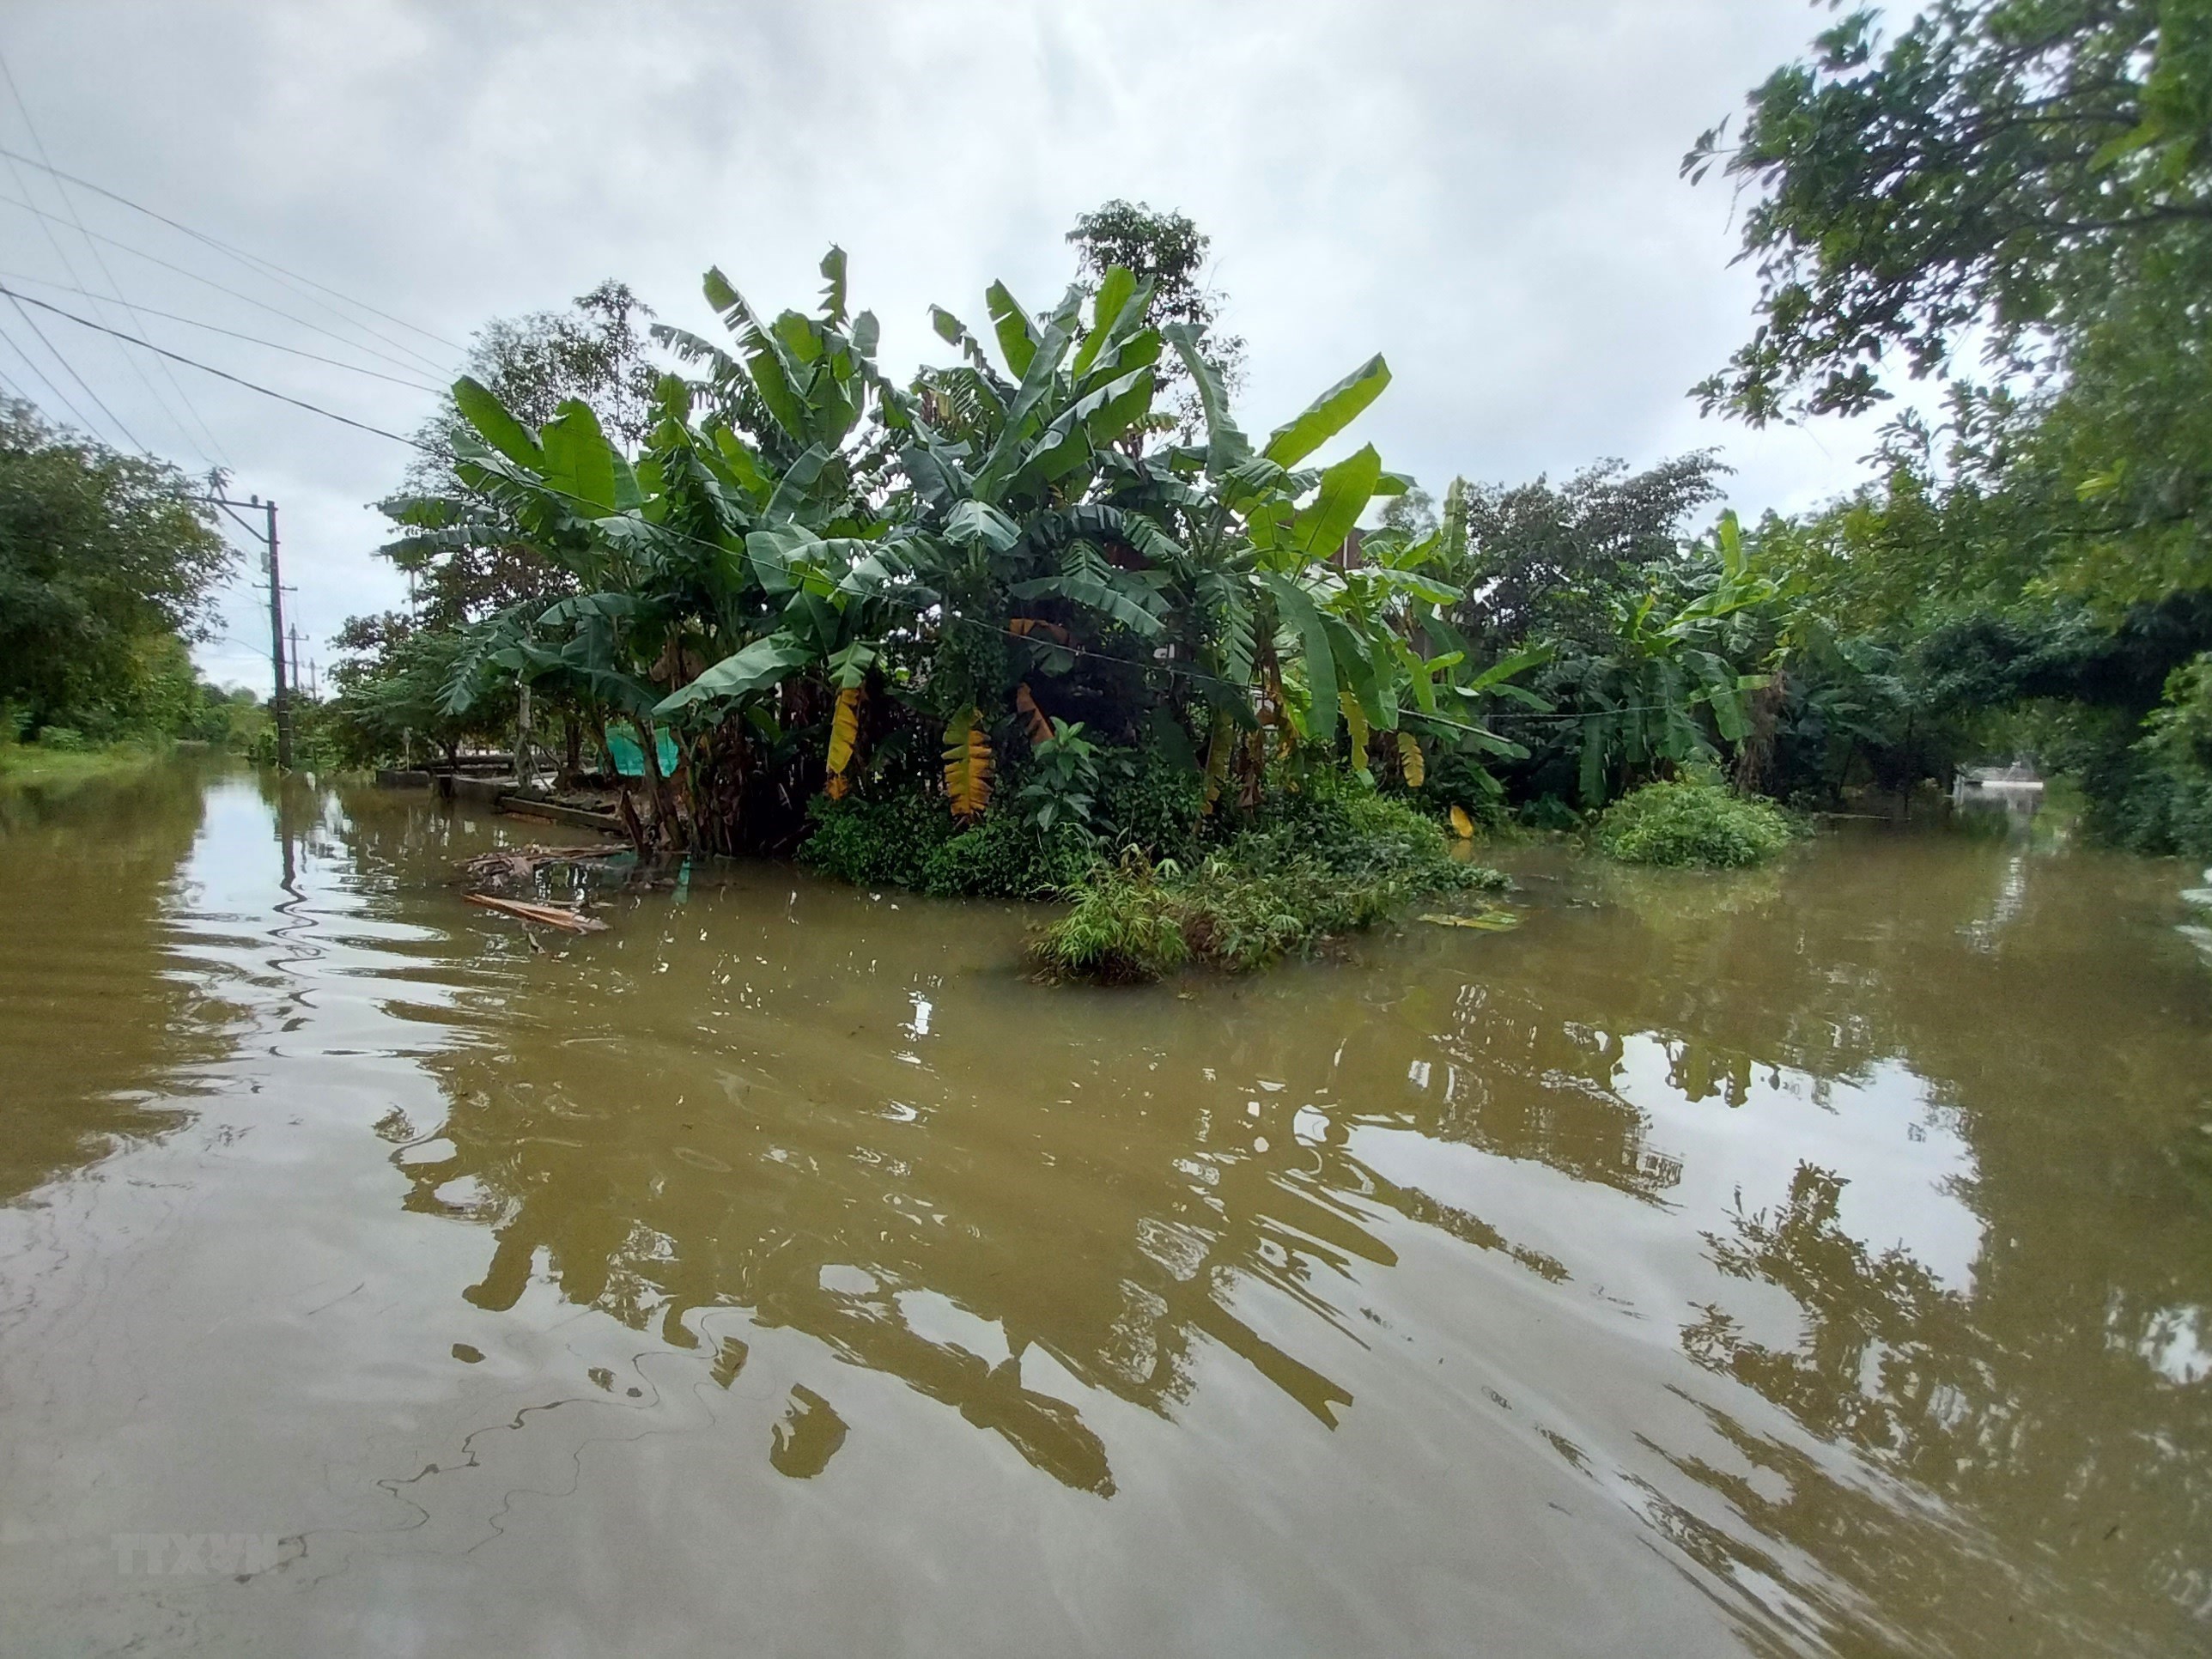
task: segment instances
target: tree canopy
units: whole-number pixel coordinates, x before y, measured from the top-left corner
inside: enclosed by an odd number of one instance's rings
[[[178,675],[188,692],[194,679],[180,641],[205,637],[214,624],[214,593],[231,568],[232,558],[192,481],[170,465],[122,454],[46,424],[27,404],[0,406],[0,705],[11,706],[19,724],[82,728],[104,737],[152,717],[176,700]]]
[[[1972,337],[2012,363],[2063,362],[2096,325],[2141,304],[2142,290],[2193,284],[2200,306],[2212,243],[2212,10],[2178,0],[1939,0],[1883,41],[1877,12],[1858,9],[1818,37],[1812,58],[1781,68],[1753,94],[1739,138],[1731,146],[1724,125],[1703,135],[1683,164],[1698,179],[1717,163],[1751,191],[1742,240],[1760,278],[1759,327],[1724,371],[1699,389],[1708,408],[1725,407],[1755,423],[1791,413],[1856,412],[1887,394],[1884,381],[1899,362],[1914,376],[1941,370]]]

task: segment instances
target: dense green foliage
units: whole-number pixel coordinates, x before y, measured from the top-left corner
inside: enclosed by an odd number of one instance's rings
[[[1649,784],[1613,802],[1597,820],[1594,838],[1602,852],[1625,862],[1667,866],[1731,868],[1760,864],[1787,847],[1795,836],[1789,819],[1768,802],[1739,796],[1715,782],[1686,778]]]
[[[1452,884],[1437,822],[1597,823],[1597,843],[1629,860],[1739,865],[1771,855],[1790,831],[1759,795],[1811,806],[1948,777],[1962,762],[2029,753],[2079,773],[2106,831],[2146,848],[2205,847],[2205,683],[2212,678],[2212,155],[2205,143],[2212,45],[2197,7],[1945,0],[1885,35],[1874,14],[1852,14],[1754,92],[1738,145],[1709,133],[1686,167],[1725,167],[1750,197],[1743,238],[1762,282],[1758,331],[1704,398],[1752,422],[1869,407],[1897,370],[1948,375],[1969,335],[1993,343],[1989,386],[1956,381],[1946,421],[1894,422],[1869,483],[1820,513],[1698,525],[1726,470],[1705,451],[1635,471],[1604,462],[1555,485],[1451,483],[1440,502],[1340,438],[1389,381],[1377,357],[1257,441],[1231,414],[1237,343],[1212,331],[1220,301],[1200,283],[1207,240],[1188,217],[1115,201],[1077,222],[1078,283],[1042,312],[994,284],[981,329],[932,308],[950,360],[893,381],[834,248],[812,311],[757,312],[718,270],[704,286],[730,343],[631,322],[642,307],[611,285],[572,313],[489,331],[439,432],[453,459],[387,507],[403,530],[392,550],[434,601],[362,632],[360,670],[340,676],[339,722],[362,749],[500,729],[520,684],[580,730],[674,733],[674,773],[648,765],[641,838],[659,848],[799,854],[848,879],[944,893],[1073,897],[1039,957],[1056,974],[1146,978],[1189,957],[1248,967],[1372,921],[1425,884]]]
[[[1888,395],[1896,374],[1954,374],[1961,346],[1978,339],[1993,384],[1953,381],[1948,416],[1934,430],[1910,415],[1893,426],[1877,482],[1808,522],[1764,526],[1769,562],[1845,660],[1866,666],[1873,695],[1844,690],[1862,732],[1893,779],[1999,745],[2033,750],[2082,777],[2094,825],[2143,850],[2212,853],[2194,761],[2169,734],[2188,723],[2212,629],[2212,9],[2157,0],[1947,0],[1909,19],[1886,40],[1875,14],[1854,12],[1756,91],[1737,146],[1710,132],[1685,163],[1695,173],[1718,161],[1754,193],[1743,243],[1762,280],[1759,328],[1705,397],[1749,420],[1864,408]]]
[[[666,327],[653,337],[685,369],[654,381],[650,424],[635,448],[578,397],[532,422],[473,378],[455,386],[452,474],[437,489],[394,500],[395,556],[429,583],[483,589],[462,626],[390,617],[357,624],[337,707],[362,747],[467,731],[519,680],[587,726],[672,729],[679,757],[672,776],[647,764],[647,842],[724,853],[797,851],[828,872],[939,892],[1034,896],[1066,890],[1099,857],[1176,858],[1259,834],[1287,799],[1393,788],[1419,796],[1436,764],[1432,812],[1498,793],[1486,764],[1521,752],[1480,719],[1536,655],[1479,663],[1444,613],[1462,592],[1443,576],[1438,536],[1376,535],[1348,559],[1363,514],[1406,487],[1367,447],[1323,467],[1310,464],[1389,384],[1388,368],[1373,358],[1259,442],[1237,425],[1194,270],[1205,242],[1186,220],[1112,204],[1077,228],[1088,278],[1036,316],[994,284],[986,335],[937,310],[936,331],[960,358],[895,385],[875,365],[876,320],[849,305],[844,255],[832,250],[817,310],[758,314],[718,271],[705,284],[736,349]],[[1338,866],[1277,856],[1249,841],[1243,864],[1299,896],[1304,933],[1369,911],[1322,896]],[[1401,857],[1377,820],[1368,905],[1447,860]],[[484,549],[541,578],[536,598],[483,587]],[[1194,398],[1190,433],[1163,399],[1170,362]],[[1105,258],[1126,249],[1151,276]]]
[[[333,642],[343,654],[331,673],[335,696],[319,709],[298,709],[303,725],[313,725],[331,763],[362,768],[390,757],[419,763],[437,752],[450,762],[462,744],[473,741],[500,748],[512,743],[517,716],[517,699],[513,678],[498,674],[469,650],[465,635],[394,614],[351,618]],[[472,675],[465,712],[455,713],[449,707],[457,674]]]
[[[1863,409],[1883,395],[1882,380],[1898,358],[1917,376],[1946,366],[1969,331],[1988,330],[1996,351],[2030,366],[2073,361],[2101,327],[2119,319],[2138,335],[2148,319],[2130,312],[2201,261],[2212,218],[2212,11],[2177,0],[1937,0],[1883,40],[1877,12],[1856,9],[1817,40],[1812,61],[1784,66],[1755,92],[1738,143],[1729,148],[1724,126],[1704,135],[1684,164],[1697,177],[1716,161],[1755,190],[1743,240],[1762,280],[1761,328],[1704,393],[1758,422],[1796,407],[1814,412]]]
[[[964,828],[927,797],[918,793],[886,800],[815,799],[811,809],[816,825],[799,850],[803,862],[860,887],[905,887],[941,896],[989,896],[1028,899],[1051,898],[1081,879],[1095,859],[1092,840],[1072,824],[1048,831],[1011,814],[999,813]]]
[[[553,419],[564,402],[578,398],[591,403],[609,430],[633,447],[647,435],[654,418],[653,392],[658,377],[641,323],[653,314],[623,283],[610,281],[576,298],[569,308],[492,320],[475,334],[465,372],[533,429]],[[483,538],[447,537],[433,545],[403,539],[387,550],[414,585],[413,622],[450,631],[506,607],[533,604],[540,609],[574,590],[573,577],[525,542],[490,534]],[[434,491],[449,475],[450,460],[470,427],[450,393],[416,435],[423,453],[409,470],[407,486],[414,493]],[[363,645],[340,640],[340,648],[360,651]]]
[[[186,646],[211,625],[213,592],[229,571],[230,557],[191,482],[170,465],[124,455],[47,426],[23,404],[0,405],[0,743],[30,738],[64,752],[120,741],[172,738],[227,741],[237,720],[235,700],[199,679]]]
[[[1218,844],[1193,867],[1149,860],[1134,848],[1117,862],[1099,866],[1073,892],[1073,909],[1043,931],[1032,950],[1038,969],[1048,977],[1127,984],[1165,977],[1192,960],[1233,972],[1254,971],[1288,956],[1304,955],[1327,937],[1364,929],[1399,914],[1413,900],[1426,893],[1502,886],[1498,872],[1450,856],[1446,837],[1434,821],[1392,799],[1341,789],[1324,789],[1308,795],[1282,797],[1261,818]]]

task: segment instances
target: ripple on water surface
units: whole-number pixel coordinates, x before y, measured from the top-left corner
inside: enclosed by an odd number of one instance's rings
[[[848,890],[780,866],[699,867],[672,885],[610,887],[605,934],[533,944],[458,898],[455,859],[558,832],[382,794],[180,765],[118,787],[0,804],[0,1597],[34,1647],[136,1641],[156,1651],[417,1650],[696,1650],[708,1632],[760,1650],[2189,1652],[2212,1635],[2212,982],[2172,921],[2172,869],[1998,837],[1893,833],[1828,838],[1750,878],[1638,877],[1523,851],[1512,933],[1412,926],[1262,979],[1095,994],[1022,979],[1023,911]]]

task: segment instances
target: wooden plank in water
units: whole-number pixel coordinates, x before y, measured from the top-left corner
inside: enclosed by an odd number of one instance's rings
[[[520,920],[578,933],[607,931],[606,922],[563,907],[507,899],[484,894],[471,893],[463,896],[467,902]]]

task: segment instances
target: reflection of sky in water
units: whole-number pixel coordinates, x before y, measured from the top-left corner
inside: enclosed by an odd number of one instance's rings
[[[1662,1322],[1666,1329],[1690,1307],[1719,1300],[1759,1339],[1788,1350],[1797,1346],[1800,1311],[1787,1296],[1759,1280],[1723,1279],[1713,1267],[1705,1235],[1731,1237],[1734,1217],[1781,1210],[1801,1165],[1813,1165],[1844,1181],[1838,1221],[1874,1255],[1900,1247],[1948,1289],[1970,1293],[1984,1226],[1961,1195],[1975,1175],[1972,1157],[1946,1108],[1930,1100],[1923,1080],[1895,1060],[1872,1065],[1857,1082],[1820,1081],[1801,1072],[1761,1068],[1733,1108],[1718,1092],[1696,1100],[1670,1080],[1678,1055],[1665,1040],[1640,1034],[1623,1040],[1611,1087],[1645,1119],[1642,1166],[1667,1172],[1660,1203],[1605,1183],[1585,1181],[1541,1163],[1376,1124],[1353,1129],[1349,1151],[1384,1177],[1476,1214],[1516,1243],[1563,1262],[1576,1283],[1608,1304]]]
[[[2002,880],[1984,916],[1961,926],[1958,932],[1978,951],[1994,950],[1998,935],[2019,917],[2024,907],[2028,890],[2027,860],[2025,854],[2014,854],[2008,859]]]
[[[2136,1349],[2165,1379],[2178,1386],[2191,1386],[2212,1376],[2212,1320],[2208,1320],[2206,1309],[2191,1306],[2166,1310],[2153,1317],[2148,1332],[2134,1344]],[[2124,1345],[2125,1337],[2117,1339]]]
[[[1764,1068],[1753,1074],[1744,1104],[1731,1108],[1717,1096],[1693,1102],[1668,1081],[1673,1059],[1666,1044],[1650,1035],[1626,1038],[1613,1085],[1620,1097],[1647,1115],[1650,1139],[1681,1164],[1682,1176],[1668,1194],[1700,1227],[1736,1208],[1750,1214],[1780,1205],[1801,1163],[1826,1170],[1846,1182],[1838,1214],[1842,1227],[1877,1255],[1899,1245],[1948,1289],[1971,1291],[1972,1266],[1980,1249],[1983,1225],[1956,1190],[1973,1176],[1972,1155],[1945,1109],[1929,1099],[1923,1081],[1894,1060],[1876,1062],[1859,1082],[1817,1081],[1801,1073]]]

